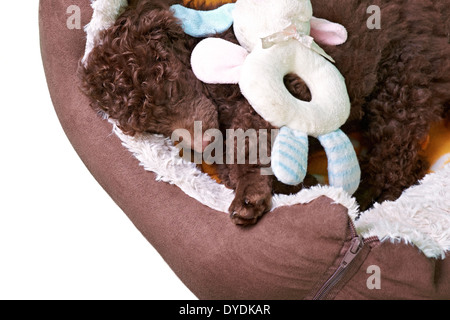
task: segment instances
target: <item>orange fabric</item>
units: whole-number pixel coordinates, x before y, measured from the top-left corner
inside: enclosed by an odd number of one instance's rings
[[[450,123],[439,122],[433,125],[430,130],[429,137],[429,141],[424,147],[423,153],[426,158],[430,164],[429,172],[435,171],[441,168],[445,165],[450,163]]]
[[[223,4],[232,3],[236,2],[238,0],[183,0],[183,5],[190,8],[197,9],[209,10],[217,8]]]
[[[220,184],[221,182],[217,172],[217,168],[216,165],[212,164],[213,165],[208,164],[204,161],[202,161],[201,165],[198,167],[200,168],[202,172],[207,174],[218,183]],[[180,148],[179,155],[182,159],[184,155],[183,150],[184,149]],[[175,142],[174,144],[176,147],[179,143],[180,142]],[[190,160],[193,161],[193,158]]]
[[[219,184],[221,183],[221,181],[218,175],[217,171],[217,167],[214,165],[209,165],[204,162],[203,162],[201,166],[202,172],[206,173]]]

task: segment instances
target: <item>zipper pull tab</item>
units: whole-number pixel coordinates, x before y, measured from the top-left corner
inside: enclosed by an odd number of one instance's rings
[[[364,241],[362,236],[357,236],[359,237],[354,237],[351,241],[350,247],[345,254],[337,269],[319,290],[313,298],[313,300],[320,300],[327,296],[329,292],[333,289],[342,278],[345,274],[347,269],[346,269],[350,264],[357,256],[363,247],[364,245]]]
[[[363,239],[361,236],[359,236],[351,240],[351,245],[349,249],[346,253],[340,265],[340,267],[345,268],[351,263],[358,254],[362,248],[364,244]]]

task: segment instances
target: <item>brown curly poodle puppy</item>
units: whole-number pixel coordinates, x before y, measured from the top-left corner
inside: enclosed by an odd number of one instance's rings
[[[365,208],[375,201],[392,200],[398,198],[404,189],[416,183],[425,173],[428,165],[420,155],[420,146],[433,122],[441,119],[450,113],[450,84],[449,9],[444,5],[428,0],[413,1],[399,0],[384,2],[368,0],[312,0],[315,16],[343,24],[349,32],[349,40],[342,47],[323,47],[336,61],[336,65],[345,77],[352,104],[351,116],[343,129],[348,132],[355,131],[364,132],[368,149],[361,161],[363,180],[356,196],[361,206]],[[130,7],[119,17],[114,26],[102,33],[102,43],[91,52],[85,67],[81,68],[82,89],[91,100],[93,108],[104,112],[117,121],[124,132],[131,135],[141,132],[159,133],[170,137],[175,129],[184,128],[194,134],[194,121],[201,121],[203,132],[211,128],[230,129],[268,129],[268,142],[273,127],[258,115],[240,93],[238,85],[207,85],[200,82],[191,71],[190,55],[198,41],[185,34],[167,6],[178,1],[142,0],[130,2]],[[316,182],[309,176],[303,184],[295,187],[284,186],[272,176],[260,174],[261,163],[229,164],[218,165],[219,178],[237,193],[229,211],[235,224],[253,224],[270,206],[272,193],[291,193]],[[308,89],[296,75],[286,75],[285,84],[292,94],[304,100],[311,99]],[[381,6],[381,30],[372,30],[367,27],[367,8],[373,4]],[[220,37],[236,42],[233,33],[229,30]],[[205,146],[211,141],[202,141],[192,146]],[[318,148],[318,144],[311,138],[311,149]]]
[[[199,40],[191,38],[185,34],[169,9],[169,4],[175,2],[151,0],[132,3],[111,28],[105,31],[102,36],[102,43],[92,50],[85,65],[80,67],[83,91],[91,100],[91,106],[95,109],[106,113],[110,117],[117,120],[119,126],[124,133],[131,135],[143,132],[157,133],[171,137],[174,131],[181,128],[187,129],[194,138],[194,123],[201,120],[203,133],[212,128],[220,128],[225,133],[225,129],[268,129],[268,155],[270,155],[270,130],[272,126],[257,114],[241,94],[238,86],[218,85],[207,85],[198,80],[193,73],[190,66],[190,54]],[[262,214],[270,209],[272,192],[278,186],[277,192],[296,192],[303,186],[285,187],[278,183],[273,183],[273,177],[260,174],[261,164],[248,164],[248,140],[247,145],[245,157],[247,164],[226,163],[218,165],[218,175],[223,183],[236,191],[236,197],[229,209],[234,223],[245,225],[255,223]],[[298,94],[309,93],[307,88],[298,84],[303,82],[293,76],[289,76],[285,78],[292,88],[297,87]],[[192,142],[192,149],[199,144],[201,152],[210,141]],[[223,37],[236,42],[230,29]],[[305,183],[314,182],[314,179],[306,179]],[[239,152],[234,152],[236,158]]]

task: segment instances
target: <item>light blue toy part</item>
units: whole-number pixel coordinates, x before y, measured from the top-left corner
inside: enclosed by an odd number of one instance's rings
[[[271,165],[272,171],[279,181],[285,184],[292,185],[296,185],[302,182],[306,176],[308,156],[308,138],[306,134],[286,127],[282,127],[277,137],[276,137],[272,151]],[[324,148],[328,159],[328,175],[329,185],[343,189],[352,195],[358,188],[361,174],[358,160],[352,144],[349,138],[339,129],[335,131],[318,137],[321,144]]]
[[[187,8],[181,5],[172,5],[170,9],[174,12],[174,16],[182,22],[182,27],[185,33],[194,37],[205,37],[224,32],[232,26],[233,22],[232,13],[235,7],[235,3],[230,3],[213,10],[204,11]]]
[[[328,171],[329,185],[336,187],[340,187],[352,195],[357,189],[360,182],[361,173],[359,163],[353,146],[350,140],[343,131],[339,129],[335,131],[318,137],[321,144],[324,148],[327,156],[328,164]]]
[[[305,133],[285,127],[282,127],[274,142],[271,155],[271,165],[272,171],[279,181],[285,184],[292,185],[296,185],[302,182],[306,175],[308,155],[308,138]]]

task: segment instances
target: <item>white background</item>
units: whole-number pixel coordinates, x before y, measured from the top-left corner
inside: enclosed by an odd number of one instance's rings
[[[92,177],[73,149],[60,126],[52,105],[45,80],[40,53],[38,27],[38,0],[27,0],[18,8],[18,1],[4,1],[2,10],[1,29],[0,117],[0,299],[195,299],[194,295],[186,288],[157,253]]]

